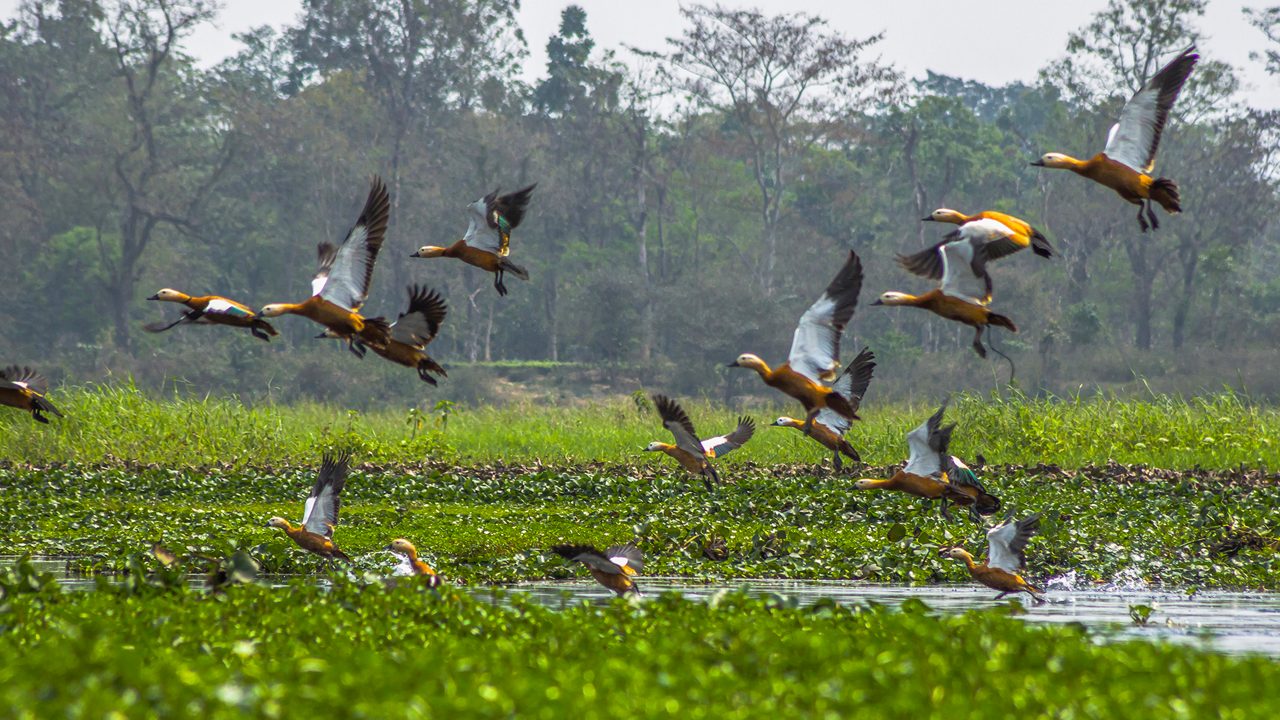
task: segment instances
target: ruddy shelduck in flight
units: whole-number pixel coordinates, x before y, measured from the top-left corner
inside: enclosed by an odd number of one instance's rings
[[[338,559],[350,562],[350,558],[333,543],[333,533],[339,518],[340,496],[349,472],[349,454],[345,453],[335,456],[325,455],[316,481],[305,503],[301,526],[295,526],[283,517],[271,517],[266,526],[280,529],[302,549],[329,560]]]
[[[629,544],[609,547],[603,552],[587,545],[559,545],[552,547],[552,551],[569,561],[583,563],[597,582],[620,596],[630,593],[640,594],[635,578],[638,571],[643,570],[643,561],[641,551],[633,544]]]
[[[944,548],[939,551],[941,555],[963,561],[972,578],[983,585],[999,591],[995,599],[1000,599],[1010,594],[1025,592],[1038,604],[1043,604],[1042,590],[1026,581],[1021,574],[1025,566],[1025,549],[1030,539],[1038,530],[1040,517],[1038,513],[1015,522],[1010,517],[1002,524],[988,531],[988,560],[982,564],[977,564],[971,554],[960,547]]]
[[[389,543],[385,548],[399,559],[400,563],[393,569],[393,576],[410,576],[427,578],[426,583],[428,587],[438,587],[442,582],[441,578],[429,564],[419,558],[417,548],[406,539],[398,538]]]
[[[802,428],[807,433],[820,410],[828,408],[848,420],[859,419],[848,398],[826,385],[838,377],[840,336],[855,310],[863,278],[861,261],[855,252],[850,251],[844,265],[820,297],[803,314],[793,335],[793,342],[786,362],[774,369],[757,355],[744,353],[728,366],[755,369],[764,383],[800,401],[807,413]]]
[[[387,345],[389,326],[383,318],[364,318],[359,312],[368,296],[373,270],[388,224],[390,209],[390,199],[385,185],[380,178],[374,177],[363,211],[339,248],[324,242],[318,248],[320,268],[312,283],[313,296],[300,303],[277,303],[264,306],[259,314],[263,317],[274,317],[286,314],[302,315],[326,327],[334,336],[348,340],[350,349],[358,355],[362,355],[353,341],[358,338],[365,345]]]
[[[839,472],[843,470],[842,454],[857,462],[861,461],[860,453],[844,438],[852,424],[851,420],[829,408],[823,408],[819,412],[809,430],[805,431],[803,421],[786,416],[780,417],[771,425],[794,428],[801,431],[832,452],[834,471]],[[859,408],[871,380],[876,365],[874,355],[868,348],[864,348],[832,386],[832,390],[847,398],[855,413]]]
[[[508,259],[511,232],[522,222],[536,184],[500,197],[497,190],[467,206],[471,215],[468,228],[463,238],[446,247],[423,246],[410,257],[427,258],[444,257],[455,258],[494,275],[494,286],[501,297],[507,294],[503,276],[508,272],[524,281],[530,279],[527,270]]]
[[[0,405],[12,407],[30,412],[34,420],[46,424],[50,421],[43,413],[47,412],[59,417],[64,416],[45,396],[48,390],[48,383],[44,376],[30,367],[11,365],[0,370]]]
[[[701,477],[708,491],[713,491],[713,481],[719,484],[720,478],[710,460],[723,456],[745,444],[755,433],[755,421],[748,417],[741,417],[735,430],[728,434],[700,441],[694,426],[685,410],[676,402],[665,396],[654,394],[652,398],[665,427],[671,432],[675,440],[675,445],[654,441],[644,449],[649,452],[662,452],[678,461],[682,467],[690,473]]]
[[[271,337],[279,334],[274,327],[260,317],[248,307],[236,301],[218,295],[192,296],[170,288],[165,288],[146,298],[150,301],[158,301],[178,303],[188,308],[178,319],[168,323],[161,322],[148,324],[143,328],[149,332],[160,333],[182,324],[212,324],[248,328],[255,337],[269,342]]]
[[[1111,128],[1104,151],[1087,160],[1080,160],[1058,152],[1046,153],[1031,165],[1050,168],[1067,169],[1112,189],[1126,201],[1139,206],[1137,217],[1141,230],[1156,229],[1160,226],[1151,203],[1159,203],[1167,213],[1181,213],[1179,188],[1173,180],[1161,177],[1152,178],[1157,149],[1171,109],[1199,57],[1193,45],[1181,53],[1152,77],[1123,107],[1118,122]]]
[[[415,285],[408,287],[409,303],[407,311],[400,314],[396,322],[390,324],[388,344],[382,345],[368,345],[380,356],[397,364],[416,369],[421,380],[433,386],[439,384],[433,375],[447,376],[446,370],[426,353],[426,347],[437,335],[447,313],[447,306],[438,292]],[[324,338],[338,338],[333,331],[327,329],[317,337]],[[358,354],[363,354],[364,342],[356,339]]]
[[[960,226],[945,237],[944,242],[967,242],[985,247],[985,258],[991,261],[1030,247],[1035,254],[1045,258],[1053,257],[1054,251],[1047,238],[1038,230],[1022,219],[996,211],[982,211],[975,215],[969,215],[947,208],[939,208],[921,221],[950,223]]]

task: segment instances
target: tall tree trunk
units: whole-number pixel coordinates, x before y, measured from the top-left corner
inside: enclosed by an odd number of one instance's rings
[[[1182,266],[1182,287],[1178,297],[1174,298],[1175,306],[1172,330],[1172,347],[1176,350],[1182,348],[1185,340],[1185,330],[1194,292],[1194,288],[1199,261],[1198,242],[1189,237],[1180,244],[1178,253]]]
[[[548,340],[547,351],[548,359],[553,362],[559,362],[558,345],[558,321],[557,304],[556,275],[554,271],[547,272],[547,277],[544,287],[544,311],[546,322]]]
[[[1135,336],[1135,346],[1142,350],[1149,350],[1152,345],[1151,319],[1152,295],[1154,280],[1154,274],[1149,261],[1149,248],[1151,241],[1145,238],[1126,238],[1125,245],[1132,272],[1132,312]]]

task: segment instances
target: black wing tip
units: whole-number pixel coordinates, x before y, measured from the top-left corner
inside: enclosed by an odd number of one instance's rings
[[[582,544],[561,544],[550,547],[551,551],[567,560],[573,561],[583,554],[591,554],[602,555],[594,546]]]
[[[409,299],[408,312],[422,312],[430,318],[433,312],[438,310],[442,319],[448,307],[441,293],[437,290],[424,285],[416,284],[411,284],[406,288]]]

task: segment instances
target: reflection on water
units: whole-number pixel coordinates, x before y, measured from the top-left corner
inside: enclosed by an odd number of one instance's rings
[[[1148,589],[1136,581],[1125,580],[1098,587],[1075,589],[1076,579],[1069,575],[1046,581],[1048,603],[1039,607],[1023,601],[1026,612],[1016,617],[1032,623],[1079,623],[1098,633],[1100,639],[1145,638],[1197,644],[1226,653],[1261,653],[1280,658],[1280,593],[1199,592],[1191,596],[1174,591]],[[973,584],[924,587],[881,585],[852,581],[737,580],[703,583],[684,578],[643,577],[639,580],[642,591],[649,596],[675,591],[689,598],[706,599],[723,590],[744,590],[751,596],[780,595],[794,597],[802,606],[826,597],[840,604],[865,604],[871,602],[894,606],[909,598],[919,599],[937,613],[954,613],[995,606],[995,592]],[[512,591],[522,593],[553,609],[581,601],[606,601],[614,595],[586,578],[580,580],[531,582],[507,586]],[[96,582],[91,578],[67,576],[65,559],[42,558],[31,561],[41,571],[54,573],[67,589],[90,588]],[[1136,626],[1130,619],[1130,605],[1155,606],[1146,626]],[[482,588],[474,589],[480,598],[488,597]],[[194,578],[193,584],[199,585],[203,578]],[[0,558],[0,565],[12,560]]]

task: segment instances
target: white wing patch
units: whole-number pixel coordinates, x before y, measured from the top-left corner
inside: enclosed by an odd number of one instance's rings
[[[961,226],[960,231],[962,237],[983,242],[990,242],[1003,239],[1016,237],[1017,233],[1011,228],[997,220],[989,218],[980,218],[980,219],[968,222]]]
[[[368,228],[364,225],[357,225],[352,230],[338,251],[326,281],[316,294],[326,300],[349,310],[354,310],[362,306],[367,294],[364,284],[366,276],[365,268],[371,262],[366,245],[368,237]]]
[[[1017,534],[1017,523],[1011,520],[987,532],[989,545],[987,566],[1017,574],[1021,569],[1021,564],[1017,555],[1012,550],[1010,546]]]
[[[207,304],[204,312],[208,314],[217,314],[250,317],[253,313],[238,305],[230,301],[220,298],[212,300]]]
[[[909,458],[903,472],[922,477],[938,476],[942,470],[940,458],[929,446],[929,434],[928,421],[926,421],[907,434],[907,442],[909,449]]]
[[[1138,172],[1150,172],[1148,159],[1152,154],[1152,145],[1155,139],[1155,125],[1158,109],[1157,105],[1160,92],[1160,88],[1144,87],[1122,109],[1119,120],[1110,132],[1104,152],[1109,157]]]
[[[793,335],[793,341],[788,358],[788,363],[792,369],[816,383],[823,383],[822,375],[831,373],[839,368],[838,360],[830,355],[837,330],[832,322],[832,316],[835,310],[836,301],[825,293],[805,311],[800,320]]]
[[[943,263],[943,276],[940,287],[943,294],[978,305],[986,305],[981,299],[986,295],[985,287],[979,278],[973,274],[971,265],[974,252],[972,244],[965,242],[943,244],[939,249]]]
[[[629,562],[628,558],[621,556],[617,556],[615,557],[610,557],[609,560],[614,564],[620,567],[626,567]]]
[[[501,239],[499,233],[495,230],[489,227],[483,218],[483,202],[479,212],[480,220],[471,217],[466,233],[463,238],[464,242],[471,247],[489,252],[496,253],[501,249]]]

